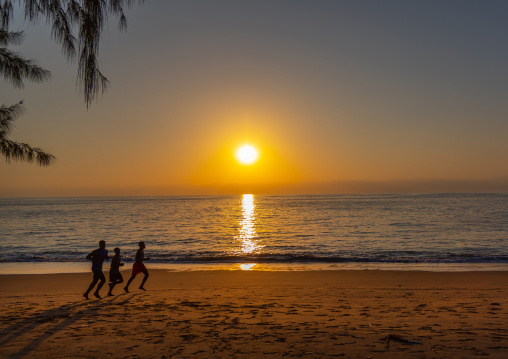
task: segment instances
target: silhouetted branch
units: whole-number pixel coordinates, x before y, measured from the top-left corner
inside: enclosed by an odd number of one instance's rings
[[[62,51],[67,57],[69,59],[73,58],[76,54],[76,50],[75,45],[76,40],[72,33],[71,25],[71,21],[68,16],[65,10],[61,6],[59,1],[51,10],[52,17],[53,21],[52,26],[52,38],[58,42],[62,43]]]
[[[13,52],[4,48],[0,48],[0,74],[2,74],[5,79],[11,81],[15,87],[23,87],[23,79],[27,79],[34,82],[41,82],[49,79],[51,76],[50,72],[36,65],[30,60],[24,59]]]
[[[24,108],[21,101],[17,104],[8,107],[4,105],[0,106],[0,139],[4,139],[7,135],[11,133],[14,121],[24,112]]]
[[[1,25],[2,29],[7,28],[10,21],[12,19],[13,9],[12,1],[6,0],[2,1],[4,3],[0,2],[0,17]]]
[[[68,59],[73,59],[79,53],[78,60],[77,85],[83,94],[87,107],[107,90],[109,82],[100,70],[98,60],[101,35],[105,25],[110,15],[118,16],[118,28],[123,32],[127,27],[127,22],[124,10],[136,3],[142,4],[145,0],[23,0],[24,4],[25,19],[32,23],[38,21],[42,16],[52,28],[51,34],[53,39],[62,45],[62,51]],[[13,61],[14,53],[4,49],[7,53],[3,57],[10,55],[12,65],[0,70],[5,77],[10,79],[14,85],[20,87],[22,83],[15,66],[21,63]],[[12,0],[0,0],[0,14],[2,21],[2,29],[7,30],[12,17]],[[33,81],[42,81],[34,76]],[[77,35],[74,35],[73,29],[77,29]],[[11,40],[10,44],[15,44]]]
[[[55,159],[54,155],[49,154],[38,148],[34,148],[25,143],[18,143],[7,139],[6,136],[11,133],[14,121],[24,112],[22,101],[17,104],[10,106],[0,106],[0,153],[5,157],[7,162],[13,161],[11,160],[32,162],[35,160],[40,166],[47,166],[53,163]]]
[[[77,86],[81,88],[87,108],[99,94],[103,94],[107,89],[109,82],[99,69],[98,59],[101,34],[110,14],[117,15],[119,19],[118,28],[123,31],[128,27],[123,7],[129,7],[136,2],[140,5],[145,0],[18,0],[24,3],[25,20],[32,23],[43,17],[51,27],[51,35],[53,40],[62,45],[62,51],[66,56],[68,60],[73,59],[79,52],[77,79]],[[25,79],[36,82],[47,80],[51,77],[50,72],[38,66],[30,60],[25,59],[5,47],[12,45],[20,45],[23,40],[23,32],[9,32],[9,24],[13,17],[13,0],[0,0],[0,75],[17,87],[22,87]],[[12,129],[12,123],[23,111],[22,102],[9,107],[2,105],[0,109],[0,153],[5,156],[8,163],[13,160],[31,162],[35,161],[42,166],[50,165],[56,158],[38,148],[32,148],[28,144],[15,142],[7,139]],[[77,39],[74,35],[73,30],[77,30]]]
[[[31,147],[27,144],[23,143],[19,143],[5,139],[0,139],[0,151],[6,158],[7,162],[11,162],[11,160],[33,162],[34,160],[41,166],[48,166],[54,162],[55,158],[53,155],[46,153],[40,149]]]
[[[20,45],[24,39],[24,37],[23,32],[9,32],[5,30],[1,29],[0,30],[0,45],[4,46],[13,45]]]

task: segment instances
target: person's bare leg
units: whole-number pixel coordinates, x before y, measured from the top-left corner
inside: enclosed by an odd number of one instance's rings
[[[144,272],[144,277],[140,286],[139,289],[147,291],[146,290],[144,287],[145,282],[146,282],[149,276],[149,275],[148,271],[144,271],[143,274]]]
[[[99,294],[100,289],[101,289],[105,282],[105,280],[101,280],[97,287],[96,291],[94,292],[94,296],[97,298],[101,298]]]
[[[107,294],[109,296],[113,296],[112,291],[117,283],[115,282],[110,282],[109,285],[109,290]]]
[[[124,291],[127,293],[129,293],[128,286],[129,288],[130,283],[134,280],[135,276],[131,276],[131,277],[128,281],[125,287],[124,286]]]
[[[119,279],[113,282],[109,283],[109,287],[110,287],[109,291],[107,295],[109,296],[113,296],[112,291],[117,284],[123,283],[123,279]]]
[[[98,280],[99,279],[94,278],[89,287],[85,293],[83,295],[88,301],[88,298],[89,300],[88,295],[90,292],[94,287],[97,284]]]

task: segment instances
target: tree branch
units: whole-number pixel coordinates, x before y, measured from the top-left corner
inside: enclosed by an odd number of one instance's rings
[[[27,144],[23,143],[18,143],[4,138],[0,138],[0,151],[5,157],[7,162],[10,164],[11,160],[20,161],[33,162],[34,160],[41,166],[48,166],[54,162],[55,158],[53,155],[46,153],[40,149],[31,147]]]

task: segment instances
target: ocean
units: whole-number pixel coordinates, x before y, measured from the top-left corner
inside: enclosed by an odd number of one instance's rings
[[[147,268],[165,268],[169,270],[211,270],[215,269],[270,270],[372,269],[417,270],[508,270],[508,194],[431,194],[274,196],[246,194],[235,196],[106,197],[84,198],[0,198],[0,273],[41,273],[89,271],[90,264],[85,258],[88,253],[97,248],[99,240],[105,240],[110,254],[118,246],[128,267],[132,263],[139,241],[146,242]]]

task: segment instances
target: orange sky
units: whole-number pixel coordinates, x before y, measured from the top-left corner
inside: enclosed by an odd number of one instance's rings
[[[46,84],[29,84],[20,91],[3,82],[0,88],[2,103],[9,105],[23,99],[28,110],[17,122],[11,138],[43,149],[57,156],[56,164],[45,169],[33,164],[0,162],[0,196],[155,195],[233,193],[326,193],[333,192],[508,191],[508,117],[507,94],[508,25],[500,14],[508,10],[505,2],[482,3],[457,1],[444,4],[388,1],[389,6],[372,1],[366,7],[352,3],[307,2],[205,1],[172,3],[150,1],[128,12],[129,30],[118,34],[113,25],[103,40],[100,60],[103,71],[111,81],[111,88],[100,102],[92,105],[88,111],[75,87],[76,65],[67,63],[43,25],[24,29],[22,20],[12,30],[25,29],[27,40],[18,50],[52,72],[54,78]],[[259,161],[250,167],[239,164],[233,154],[242,143],[252,143],[260,152]]]

